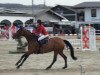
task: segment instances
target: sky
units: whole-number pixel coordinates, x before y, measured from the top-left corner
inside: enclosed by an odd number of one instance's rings
[[[100,1],[100,0],[38,0],[33,0],[33,3],[36,5],[40,4],[44,4],[44,1],[45,1],[45,4],[48,6],[63,5],[67,5],[72,6],[83,2],[96,1]],[[32,5],[32,0],[0,0],[0,3],[17,3],[25,5]]]

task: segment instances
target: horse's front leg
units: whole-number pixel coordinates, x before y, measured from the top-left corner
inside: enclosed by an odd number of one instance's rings
[[[25,53],[24,57],[19,60],[16,68],[19,69],[20,67],[21,66],[22,66],[25,61],[29,56],[31,54]],[[21,62],[20,64],[18,63]]]
[[[15,65],[17,66],[22,60],[26,55],[26,53],[22,55],[20,59]]]

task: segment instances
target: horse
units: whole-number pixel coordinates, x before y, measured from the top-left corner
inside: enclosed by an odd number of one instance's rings
[[[67,68],[67,58],[65,54],[64,55],[63,51],[65,47],[65,46],[69,48],[70,49],[70,53],[71,57],[73,60],[77,60],[77,57],[74,56],[74,49],[70,42],[66,40],[62,39],[58,37],[51,37],[53,38],[49,38],[49,42],[47,44],[43,44],[41,48],[42,52],[42,54],[45,53],[52,52],[53,50],[54,53],[53,60],[51,64],[46,68],[46,70],[50,69],[54,63],[55,63],[57,59],[57,55],[59,54],[64,60],[65,64],[63,68],[63,69]],[[29,55],[35,53],[33,54],[37,54],[39,47],[39,45],[37,41],[38,38],[37,37],[34,33],[32,33],[23,27],[20,27],[18,31],[13,35],[13,39],[16,39],[22,37],[22,36],[25,37],[28,42],[28,51],[25,52],[21,57],[19,61],[14,65],[18,66],[15,68],[19,69],[20,67],[21,66],[22,66],[25,61],[29,56]]]

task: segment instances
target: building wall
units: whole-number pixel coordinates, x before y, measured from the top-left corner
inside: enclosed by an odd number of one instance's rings
[[[95,22],[100,22],[100,8],[96,8],[97,10],[96,9],[97,14],[96,12],[97,17],[91,17],[91,8],[85,8],[85,21],[87,21],[92,22],[90,21]]]
[[[85,11],[85,21],[91,21],[91,10],[88,8],[87,8],[83,11]]]
[[[97,19],[100,23],[100,8],[97,8]]]

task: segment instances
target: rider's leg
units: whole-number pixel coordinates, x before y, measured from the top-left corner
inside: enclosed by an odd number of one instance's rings
[[[42,53],[40,51],[42,44],[41,40],[42,40],[47,37],[49,36],[47,35],[43,35],[38,38],[39,48],[38,53]]]
[[[41,35],[38,39],[38,41],[42,40],[50,35]]]

